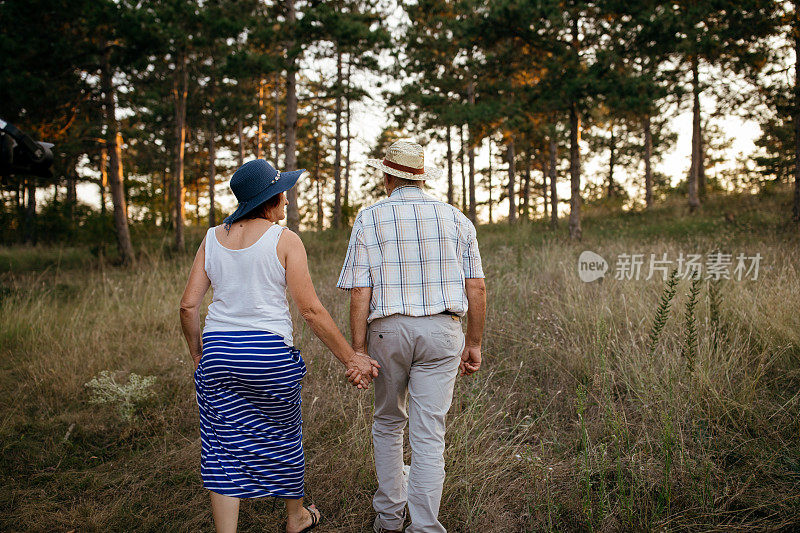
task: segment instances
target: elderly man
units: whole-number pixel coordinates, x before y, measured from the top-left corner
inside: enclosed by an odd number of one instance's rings
[[[367,353],[381,364],[381,370],[375,381],[375,406],[372,432],[378,487],[372,502],[377,513],[373,531],[389,533],[403,530],[407,504],[411,522],[407,533],[437,533],[447,531],[437,519],[444,479],[445,417],[451,405],[456,374],[469,375],[479,369],[486,302],[484,279],[474,225],[457,209],[422,192],[424,181],[441,176],[439,170],[425,167],[422,147],[415,143],[399,141],[390,146],[384,160],[368,160],[368,164],[383,171],[384,183],[388,197],[360,211],[354,223],[348,249],[337,287],[351,291],[350,315],[353,349]],[[412,453],[410,471],[403,464],[403,432],[409,417],[406,406],[410,396],[410,441]],[[466,315],[468,333],[463,333],[460,319]]]

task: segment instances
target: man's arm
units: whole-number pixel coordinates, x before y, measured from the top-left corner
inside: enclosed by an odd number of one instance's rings
[[[465,286],[468,303],[467,318],[467,330],[465,347],[460,365],[461,375],[469,375],[477,371],[481,364],[481,345],[485,321],[486,303],[486,290],[484,278],[466,278]]]
[[[355,352],[366,353],[367,320],[369,312],[369,308],[372,292],[372,287],[355,287],[350,290],[351,294],[350,309],[350,322],[352,345]]]

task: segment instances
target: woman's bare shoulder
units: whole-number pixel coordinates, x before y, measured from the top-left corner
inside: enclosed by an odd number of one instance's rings
[[[278,246],[281,246],[281,244],[291,247],[299,246],[303,246],[302,239],[298,234],[287,227],[283,229],[280,237],[278,242]]]

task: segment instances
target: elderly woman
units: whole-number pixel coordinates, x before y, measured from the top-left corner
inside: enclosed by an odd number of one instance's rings
[[[240,499],[271,496],[285,499],[288,517],[286,533],[309,532],[321,519],[315,506],[303,507],[305,462],[301,438],[301,381],[307,370],[299,350],[293,346],[293,327],[286,295],[286,287],[310,328],[345,367],[349,381],[359,388],[367,388],[372,378],[377,376],[379,365],[365,354],[353,351],[318,298],[308,270],[307,257],[300,236],[276,223],[285,217],[286,193],[305,170],[279,173],[263,159],[247,162],[234,173],[230,185],[240,205],[220,226],[209,229],[197,252],[181,302],[181,324],[195,367],[194,378],[201,425],[201,476],[205,487],[210,490],[213,515],[217,533],[236,532]],[[213,296],[201,335],[199,308],[209,287],[213,287]]]

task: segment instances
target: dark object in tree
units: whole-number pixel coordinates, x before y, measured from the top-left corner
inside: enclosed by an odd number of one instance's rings
[[[13,125],[0,119],[0,174],[3,184],[7,185],[7,178],[14,174],[21,174],[46,178],[52,177],[51,167],[53,160],[52,148],[53,144],[36,141]]]

